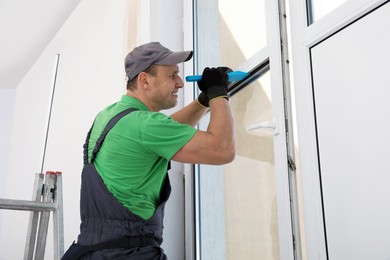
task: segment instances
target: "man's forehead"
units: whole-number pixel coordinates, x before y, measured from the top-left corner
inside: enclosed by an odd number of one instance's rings
[[[178,65],[155,65],[158,66],[159,70],[159,71],[164,72],[172,73],[175,72],[179,72],[179,68]]]

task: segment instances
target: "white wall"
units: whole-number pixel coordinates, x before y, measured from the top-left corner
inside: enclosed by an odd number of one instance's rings
[[[5,174],[7,170],[8,166],[10,143],[11,127],[13,111],[16,89],[4,89],[0,88],[0,149],[0,198],[5,197],[5,190],[7,179],[7,175]],[[0,213],[0,234],[2,230],[2,216]]]
[[[60,61],[52,115],[44,170],[54,170],[63,172],[65,224],[65,249],[76,238],[79,231],[79,199],[80,177],[82,165],[82,147],[86,134],[96,113],[105,106],[119,99],[125,89],[123,59],[126,53],[127,31],[127,16],[128,4],[126,0],[107,1],[103,0],[84,0],[79,5],[16,89],[15,98],[6,105],[2,102],[2,114],[9,115],[12,109],[8,110],[14,104],[12,117],[5,118],[6,125],[11,124],[12,133],[8,135],[10,143],[8,166],[1,178],[1,186],[6,188],[0,195],[7,198],[31,199],[34,174],[41,169],[43,151],[53,79],[53,74],[56,56],[60,53]],[[1,211],[0,250],[0,259],[22,259],[28,214],[24,212]],[[49,234],[46,259],[52,259],[51,228]],[[11,130],[5,129],[9,134]]]
[[[165,1],[163,5],[156,5],[157,1],[118,0],[114,1],[100,0],[83,0],[14,91],[1,90],[1,118],[2,122],[1,170],[0,197],[18,199],[30,199],[32,193],[34,174],[41,171],[43,152],[57,55],[60,55],[59,66],[47,146],[45,162],[43,172],[50,170],[63,171],[65,237],[65,251],[79,233],[79,201],[80,175],[82,167],[82,147],[88,130],[96,113],[108,105],[119,100],[121,95],[125,92],[125,76],[123,62],[125,55],[136,45],[152,40],[161,42],[172,50],[181,50],[183,45],[182,19],[183,3],[178,0]],[[184,259],[184,178],[182,165],[175,163],[170,173],[173,189],[171,199],[167,204],[165,222],[164,249],[171,259]],[[28,218],[28,212],[0,210],[0,259],[22,259]],[[52,228],[50,224],[49,230],[46,259],[52,259]],[[184,98],[182,94],[179,108],[183,103]],[[160,9],[170,9],[168,13]]]
[[[16,91],[13,89],[6,89],[0,88],[0,123],[1,121],[0,130],[0,157],[1,161],[0,166],[0,172],[5,172],[7,168],[8,156],[8,152],[10,144],[9,137],[11,133],[11,126],[13,111],[15,96]],[[3,196],[4,190],[5,174],[0,174],[0,196]]]

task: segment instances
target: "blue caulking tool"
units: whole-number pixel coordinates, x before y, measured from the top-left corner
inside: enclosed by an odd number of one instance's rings
[[[247,72],[239,71],[234,71],[227,73],[228,75],[228,81],[231,82],[238,81],[243,79],[248,76],[248,74]],[[191,76],[187,76],[186,79],[187,82],[191,82],[200,81],[202,77],[201,75],[195,75]]]

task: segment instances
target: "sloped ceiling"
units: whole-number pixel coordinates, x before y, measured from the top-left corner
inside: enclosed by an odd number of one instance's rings
[[[0,0],[0,88],[16,88],[19,83],[61,27],[73,11],[82,0]]]

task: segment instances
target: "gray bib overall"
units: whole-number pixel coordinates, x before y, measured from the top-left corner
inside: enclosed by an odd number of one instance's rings
[[[166,260],[167,258],[160,246],[162,242],[163,224],[164,210],[165,204],[169,197],[171,190],[168,173],[160,193],[160,202],[153,216],[149,219],[145,220],[134,214],[126,208],[112,195],[103,182],[93,163],[96,156],[108,132],[122,117],[136,109],[127,109],[117,115],[109,122],[96,143],[90,159],[88,162],[88,146],[91,130],[89,131],[84,147],[84,165],[82,173],[80,208],[81,220],[80,233],[78,237],[78,243],[74,243],[65,254],[62,259],[90,259],[97,260],[101,259],[152,260]]]

